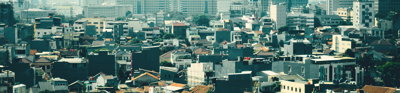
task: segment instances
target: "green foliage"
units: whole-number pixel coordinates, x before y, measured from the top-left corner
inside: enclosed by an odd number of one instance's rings
[[[200,15],[202,16],[196,16],[193,18],[193,22],[199,26],[209,26],[210,24],[210,18],[209,17],[205,15]]]
[[[279,32],[289,31],[289,27],[288,26],[284,26],[279,28],[278,29]]]
[[[135,39],[130,40],[130,44],[142,44],[142,41],[138,39],[134,38]]]
[[[132,17],[132,12],[131,11],[127,11],[125,14],[125,17]]]
[[[354,57],[355,55],[355,54],[351,49],[347,49],[344,54],[344,56],[349,57]]]
[[[169,12],[168,14],[171,16],[166,18],[168,20],[184,20],[187,16],[187,15],[181,12]]]
[[[100,48],[93,51],[93,52],[97,53],[101,51],[111,51],[108,49],[104,48]]]
[[[123,21],[127,18],[125,17],[118,17],[114,19],[117,21]]]
[[[380,75],[383,80],[385,85],[387,86],[396,87],[400,87],[400,74],[398,72],[400,69],[400,62],[388,62],[383,65],[379,66],[378,69],[381,73],[381,75]]]
[[[165,53],[171,51],[175,49],[175,47],[165,46],[163,47],[160,48],[160,49],[162,53]]]
[[[398,10],[394,11],[391,11],[387,13],[379,13],[375,14],[375,17],[382,19],[391,20],[393,19],[393,17],[400,14],[400,11]]]
[[[164,61],[160,63],[160,66],[170,67],[174,67],[175,66],[171,63],[166,61]]]
[[[123,66],[119,68],[118,75],[118,79],[121,81],[119,82],[123,84],[123,82],[124,84],[127,79],[127,75],[124,73],[126,73],[125,69],[127,69]]]
[[[162,38],[165,39],[171,39],[177,37],[173,34],[165,33],[167,34],[163,34]]]

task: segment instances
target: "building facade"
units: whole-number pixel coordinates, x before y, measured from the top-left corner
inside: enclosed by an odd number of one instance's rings
[[[206,84],[208,80],[207,79],[207,73],[209,73],[213,71],[213,64],[211,63],[192,63],[190,67],[187,70],[187,75],[188,85],[191,86],[202,85]]]
[[[335,14],[335,13],[338,9],[339,8],[349,8],[353,7],[353,1],[355,0],[328,0],[327,3],[327,15],[331,15]]]
[[[363,0],[357,0],[353,2],[353,26],[360,27],[373,27],[374,23],[375,19],[374,21],[375,16],[374,5],[373,7],[374,2],[373,1]]]
[[[133,6],[129,5],[99,5],[95,6],[84,6],[83,10],[84,12],[84,16],[88,18],[99,17],[121,17],[126,16],[126,14],[129,10],[130,12],[134,11],[133,8]]]
[[[271,5],[270,12],[270,16],[272,21],[275,22],[275,29],[278,29],[284,26],[286,26],[286,21],[287,15],[286,13],[287,5],[283,3],[282,3],[275,5]]]

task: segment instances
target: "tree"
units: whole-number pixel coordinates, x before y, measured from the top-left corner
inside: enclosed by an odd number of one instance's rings
[[[142,44],[142,41],[138,39],[134,38],[131,40],[130,39],[130,44]]]
[[[132,17],[132,12],[131,11],[127,11],[125,14],[125,17]]]
[[[209,17],[205,15],[200,15],[202,16],[197,16],[193,18],[193,19],[196,25],[197,24],[199,26],[209,26],[210,25],[209,21],[210,23],[210,18]]]
[[[355,55],[355,54],[351,49],[347,49],[344,54],[344,56],[349,57],[354,57]]]
[[[365,69],[365,73],[364,78],[365,84],[366,84],[370,85],[375,83],[375,81],[371,75],[372,72],[375,71],[376,62],[378,61],[374,60],[374,58],[372,54],[365,53],[360,56],[362,57],[357,58],[356,62],[363,68]]]
[[[279,32],[289,31],[289,27],[288,26],[284,26],[279,28],[278,29]]]
[[[165,39],[171,39],[176,37],[174,36],[176,35],[167,33],[163,35],[162,38]]]
[[[171,63],[166,61],[164,61],[160,63],[160,66],[170,67],[174,67],[175,66]]]
[[[386,62],[385,64],[378,67],[378,69],[381,73],[381,75],[380,75],[383,80],[384,84],[387,86],[396,87],[400,87],[400,74],[398,74],[398,72],[400,69],[400,63],[398,62]]]
[[[125,72],[126,74],[125,67],[123,66],[119,68],[118,74],[118,78],[120,81],[120,83],[124,84],[127,79],[127,74],[126,76]]]
[[[127,18],[125,17],[118,17],[114,19],[117,21],[123,21]]]

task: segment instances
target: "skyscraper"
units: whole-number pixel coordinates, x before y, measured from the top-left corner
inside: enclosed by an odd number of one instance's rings
[[[141,8],[140,6],[142,12],[146,14],[151,13],[156,13],[160,11],[166,11],[168,8],[169,0],[139,0],[141,4],[140,3]]]
[[[327,3],[327,11],[328,15],[332,15],[336,13],[333,12],[336,12],[338,8],[351,8],[353,5],[353,1],[355,0],[328,0]]]
[[[177,7],[179,13],[180,12],[181,12],[189,14],[208,14],[215,15],[217,12],[217,0],[174,0],[178,2],[172,2],[170,3],[174,3],[175,6],[172,7]],[[176,6],[177,5],[179,6]]]
[[[232,2],[232,0],[217,0],[217,9],[218,13],[228,13],[230,11],[230,7]]]
[[[286,1],[288,5],[287,5],[289,10],[294,7],[302,7],[307,5],[308,4],[308,0],[286,0]]]

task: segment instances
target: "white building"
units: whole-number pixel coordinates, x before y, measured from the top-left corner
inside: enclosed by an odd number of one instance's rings
[[[213,64],[211,63],[193,63],[190,65],[192,66],[187,69],[187,75],[188,85],[191,86],[202,85],[206,83],[207,82],[207,78],[206,73],[209,72],[213,71]]]
[[[313,88],[314,85],[311,84],[307,82],[303,81],[292,82],[290,81],[282,80],[280,81],[281,85],[281,91],[279,92],[284,93],[308,93],[312,92]]]
[[[220,13],[229,13],[231,4],[232,2],[232,0],[217,0],[217,12]]]
[[[327,15],[331,15],[335,14],[335,13],[338,9],[339,8],[349,8],[353,7],[353,1],[355,0],[328,0],[327,3]]]
[[[287,16],[286,11],[287,7],[286,4],[282,3],[275,5],[271,5],[270,12],[270,16],[272,21],[275,22],[275,29],[278,29],[284,26],[286,26],[286,20]]]
[[[133,10],[133,6],[131,5],[99,5],[95,6],[84,6],[83,12],[84,10],[84,16],[88,18],[93,17],[119,17],[126,16],[126,14],[128,11],[132,12]]]
[[[352,22],[352,13],[353,13],[351,8],[338,8],[336,11],[336,15],[340,16],[344,21],[348,22]]]
[[[373,7],[374,9],[374,3],[373,1],[363,0],[357,0],[353,2],[353,25],[357,27],[372,27],[374,24],[375,13]]]
[[[344,52],[348,49],[352,49],[352,41],[348,40],[350,39],[345,39],[341,36],[343,35],[333,35],[332,38],[332,45],[331,49],[340,53],[346,53]]]
[[[17,85],[14,85],[13,88],[13,93],[27,93],[26,86],[27,85],[21,84]]]

